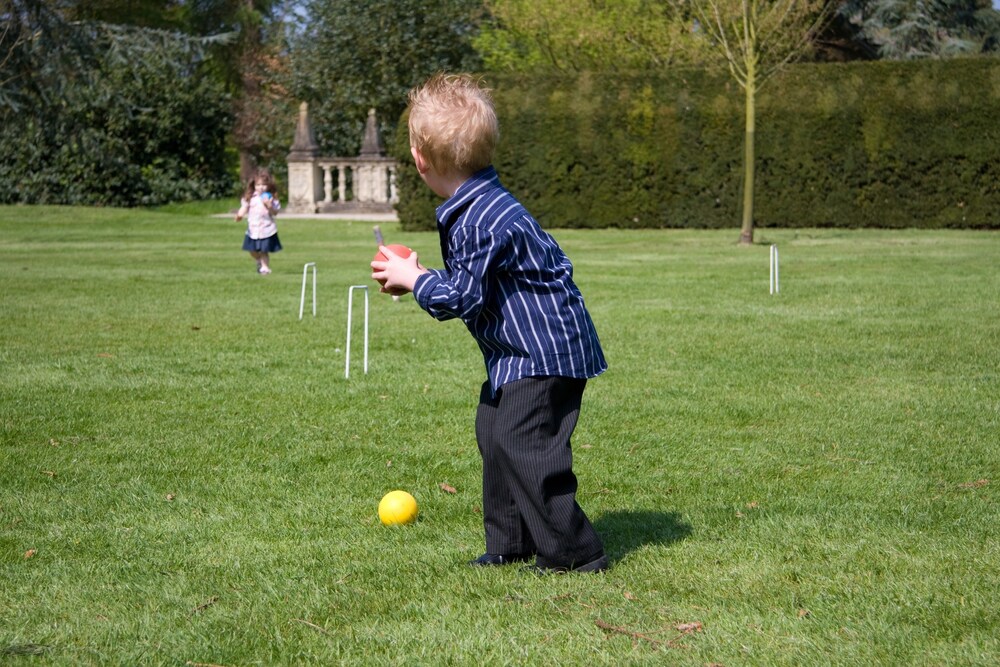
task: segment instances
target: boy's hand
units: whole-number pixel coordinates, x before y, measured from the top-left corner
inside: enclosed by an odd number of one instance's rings
[[[427,273],[427,269],[420,265],[418,256],[416,252],[412,252],[409,257],[404,258],[396,254],[384,245],[380,245],[379,250],[386,259],[382,261],[375,260],[371,261],[372,279],[383,284],[379,291],[396,296],[400,296],[412,291],[419,276]]]

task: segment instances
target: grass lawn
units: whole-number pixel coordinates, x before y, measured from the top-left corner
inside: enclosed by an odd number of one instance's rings
[[[407,297],[397,303],[371,289],[371,368],[361,370],[361,299],[356,300],[351,378],[343,378],[348,285],[371,284],[367,264],[374,251],[370,222],[279,220],[284,251],[274,256],[272,276],[259,277],[241,245],[243,226],[200,209],[147,211],[5,206],[0,212],[0,660],[5,664],[224,665],[992,665],[1000,663],[1000,307],[1000,234],[968,231],[759,230],[754,248],[736,247],[737,231],[558,231],[602,338],[611,370],[589,384],[574,447],[580,501],[604,539],[613,567],[605,574],[537,578],[508,567],[478,572],[464,563],[481,553],[480,466],[472,420],[484,370],[478,350],[461,323],[433,321]],[[416,525],[384,528],[375,514],[380,496],[396,488],[412,492],[421,506]],[[415,247],[429,266],[440,266],[436,236],[383,224],[387,240]],[[298,318],[303,263],[317,262],[318,315]],[[768,294],[768,245],[781,247],[781,293]]]

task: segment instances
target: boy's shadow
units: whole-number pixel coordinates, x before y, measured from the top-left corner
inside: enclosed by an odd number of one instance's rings
[[[692,532],[691,526],[682,520],[678,513],[646,510],[619,510],[607,513],[594,518],[593,525],[604,542],[606,551],[612,560],[620,560],[636,549],[648,544],[656,544],[667,545],[687,538]]]

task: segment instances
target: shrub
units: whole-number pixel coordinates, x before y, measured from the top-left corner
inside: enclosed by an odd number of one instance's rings
[[[770,82],[758,97],[756,144],[757,156],[756,225],[760,227],[941,227],[1000,228],[1000,165],[995,148],[1000,142],[1000,61],[988,57],[934,61],[795,65]],[[685,71],[654,75],[595,74],[530,76],[491,75],[503,136],[494,162],[504,182],[546,227],[734,228],[740,225],[744,130],[742,91],[725,74]],[[404,126],[395,151],[400,163],[398,211],[404,228],[427,229],[435,223],[426,213],[436,202],[411,167]]]
[[[53,67],[37,73],[34,89],[25,88],[19,110],[5,104],[0,129],[0,178],[8,186],[0,190],[0,203],[90,204],[120,206],[147,205],[232,194],[233,183],[226,169],[226,138],[231,122],[226,95],[218,80],[202,73],[201,53],[188,38],[157,31],[120,30],[99,26],[71,26],[86,33],[86,51],[64,64],[63,70]]]

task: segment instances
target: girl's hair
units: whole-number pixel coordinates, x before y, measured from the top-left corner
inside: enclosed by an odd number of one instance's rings
[[[268,169],[260,168],[255,171],[253,176],[247,183],[244,193],[244,197],[248,202],[253,195],[257,184],[262,184],[266,186],[266,190],[274,195],[276,186],[273,177]]]
[[[490,90],[481,85],[481,80],[468,74],[453,74],[439,73],[430,78],[426,83],[410,91],[408,98],[408,123],[410,144],[419,151],[435,170],[441,173],[457,173],[471,174],[491,164],[499,136],[499,126]]]

